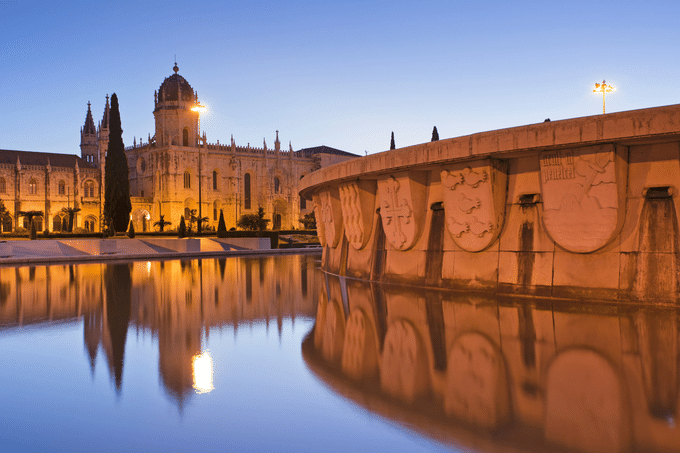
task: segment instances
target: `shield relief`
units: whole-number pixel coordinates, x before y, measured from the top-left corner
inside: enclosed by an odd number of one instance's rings
[[[483,161],[459,164],[441,172],[441,178],[447,229],[456,244],[465,251],[476,252],[483,250],[493,244],[502,229],[504,221],[507,179],[507,165],[504,161],[487,159]]]
[[[628,151],[627,147],[610,144],[592,147],[545,152],[540,155],[540,175],[543,206],[543,222],[547,232],[554,242],[566,250],[578,253],[587,253],[595,251],[610,243],[619,232],[623,224],[625,213]]]
[[[314,205],[315,216],[317,216],[317,226],[321,223],[322,225],[319,236],[325,237],[325,243],[332,248],[336,248],[340,242],[342,235],[342,229],[343,225],[342,212],[337,188],[332,188],[319,192],[317,205],[317,195],[314,196],[315,206]],[[326,244],[320,241],[322,245]]]
[[[386,239],[396,250],[404,251],[412,248],[420,237],[425,220],[427,192],[427,174],[423,172],[408,172],[391,175],[378,181],[378,193],[380,205],[380,214]]]
[[[350,183],[341,185],[339,189],[343,220],[345,229],[345,235],[349,243],[354,249],[359,250],[363,249],[367,244],[371,235],[375,210],[376,181],[356,181]]]

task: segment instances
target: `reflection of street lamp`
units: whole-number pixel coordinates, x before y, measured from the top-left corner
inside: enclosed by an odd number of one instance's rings
[[[202,192],[201,169],[201,141],[202,139],[200,133],[200,115],[208,110],[206,107],[197,102],[191,109],[193,111],[197,113],[198,119],[198,172],[199,206],[197,233],[200,235],[202,228]],[[205,141],[204,137],[202,141]]]
[[[605,93],[610,93],[616,90],[613,86],[606,84],[604,80],[603,80],[602,84],[597,83],[595,84],[595,88],[592,93],[602,93],[603,101],[603,115],[605,112]]]
[[[208,350],[205,350],[200,354],[193,356],[192,360],[193,376],[194,383],[193,386],[197,393],[208,393],[214,389],[213,382],[213,362]]]

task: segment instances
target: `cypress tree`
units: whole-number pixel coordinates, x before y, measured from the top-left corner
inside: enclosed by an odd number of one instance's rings
[[[122,138],[122,130],[117,96],[114,92],[111,98],[109,133],[109,142],[105,165],[105,191],[104,214],[110,221],[115,231],[123,231],[127,229],[131,207],[129,184],[129,171]]]
[[[180,222],[178,228],[178,237],[181,238],[185,238],[187,233],[186,228],[186,226],[184,216],[180,216]]]
[[[390,150],[391,150],[395,149],[395,145],[394,134],[392,131],[391,136]]]
[[[220,238],[226,238],[227,234],[227,232],[223,214],[223,210],[220,210],[220,215],[218,223],[217,233],[217,237]]]
[[[431,141],[437,141],[439,140],[439,136],[436,125],[434,127],[432,132],[432,136]]]
[[[127,234],[130,239],[131,237],[131,239],[135,237],[135,232],[134,225],[132,220],[130,220],[128,232]]]

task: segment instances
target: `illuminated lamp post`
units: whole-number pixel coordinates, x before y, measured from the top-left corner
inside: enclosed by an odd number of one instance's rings
[[[602,93],[603,101],[603,115],[605,112],[605,93],[610,93],[616,90],[613,86],[609,85],[603,80],[602,84],[597,83],[595,84],[595,88],[592,93]]]
[[[200,132],[200,115],[208,110],[206,107],[197,102],[191,109],[193,111],[197,113],[198,119],[198,181],[199,199],[198,222],[197,231],[200,236],[202,229],[202,192],[201,169],[201,142],[202,138]]]

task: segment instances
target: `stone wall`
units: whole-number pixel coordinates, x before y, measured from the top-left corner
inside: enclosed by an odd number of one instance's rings
[[[325,168],[303,178],[301,195],[313,200],[320,240],[324,247],[323,266],[326,271],[356,278],[448,288],[471,289],[572,298],[627,299],[677,303],[678,293],[678,189],[680,185],[680,105],[543,123],[443,140],[368,156]]]

